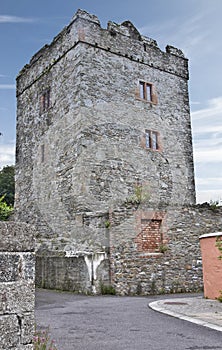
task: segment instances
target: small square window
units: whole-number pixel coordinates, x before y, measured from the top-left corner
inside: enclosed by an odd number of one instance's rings
[[[154,150],[158,150],[159,149],[158,138],[158,132],[150,130],[145,130],[145,142],[146,148]]]
[[[50,105],[50,91],[49,89],[45,91],[40,97],[40,112],[41,114],[45,112],[49,109]]]

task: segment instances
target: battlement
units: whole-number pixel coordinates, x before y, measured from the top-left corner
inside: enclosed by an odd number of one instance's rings
[[[141,35],[135,27],[130,21],[126,21],[121,24],[117,24],[113,22],[109,21],[106,29],[101,28],[100,22],[97,17],[86,12],[87,11],[78,10],[71,20],[70,24],[61,31],[53,40],[51,44],[47,44],[42,48],[32,57],[30,61],[20,72],[17,78],[17,95],[19,95],[53,67],[57,62],[72,50],[74,50],[79,44],[88,45],[97,49],[108,51],[114,55],[118,55],[130,60],[138,62],[168,73],[178,75],[188,80],[188,61],[181,50],[167,44],[165,53],[158,46],[156,40]]]
[[[158,44],[157,43],[154,39],[141,35],[137,29],[133,24],[132,22],[127,20],[120,24],[110,21],[107,24],[107,31],[114,37],[119,34],[122,35],[126,36],[134,40],[137,40],[142,42],[146,45],[150,45],[149,46],[158,48]],[[86,20],[92,22],[96,24],[101,28],[100,22],[97,16],[93,15],[90,14],[83,10],[79,9],[73,17],[70,26],[75,20],[80,19]],[[167,45],[166,48],[166,53],[169,53],[175,55],[179,57],[185,58],[185,57],[182,51],[172,46]]]
[[[72,18],[70,25],[71,24],[76,20],[80,18],[83,19],[84,19],[88,21],[93,22],[99,25],[99,27],[100,25],[101,27],[100,22],[97,16],[92,14],[89,14],[87,11],[79,9],[77,11]]]

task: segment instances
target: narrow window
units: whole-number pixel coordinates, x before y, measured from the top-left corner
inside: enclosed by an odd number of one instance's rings
[[[139,83],[140,91],[140,98],[145,99],[145,96],[144,83],[142,82]]]
[[[152,84],[141,81],[140,82],[140,98],[145,100],[148,101],[152,101]]]
[[[146,96],[145,96],[147,101],[152,101],[152,85],[147,83],[146,84],[145,88],[146,86]]]
[[[50,105],[50,91],[49,89],[45,91],[40,97],[40,113],[43,113],[49,109]]]
[[[159,149],[158,140],[158,133],[155,131],[149,130],[145,130],[145,142],[146,148],[154,150],[158,150]]]
[[[145,133],[146,147],[147,148],[151,148],[151,131],[150,130],[146,130]]]
[[[45,144],[41,145],[41,162],[43,163],[45,159],[45,149],[44,145]]]
[[[157,150],[158,148],[158,139],[157,141],[158,137],[157,132],[155,132],[153,131],[151,135],[152,140],[151,141],[152,149]]]

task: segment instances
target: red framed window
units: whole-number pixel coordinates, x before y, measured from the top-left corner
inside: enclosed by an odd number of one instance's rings
[[[145,142],[146,148],[154,150],[158,150],[159,148],[159,144],[158,139],[159,137],[158,132],[151,130],[145,130]]]
[[[49,109],[50,105],[50,89],[46,90],[40,97],[40,112],[41,114],[45,112]]]

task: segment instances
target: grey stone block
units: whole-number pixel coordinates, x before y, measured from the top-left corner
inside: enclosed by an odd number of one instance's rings
[[[11,252],[13,251],[16,252],[34,251],[35,247],[35,240],[36,232],[33,226],[28,225],[24,223],[18,222],[0,222],[0,240],[1,244],[0,247],[0,251]]]
[[[5,316],[0,316],[0,342],[1,350],[7,350],[13,348],[17,349],[15,348],[18,346],[19,342],[20,335],[19,334],[20,330],[19,323],[18,319],[16,315],[3,315]]]
[[[34,280],[35,282],[35,267],[34,244],[34,240],[32,236],[33,228],[25,224],[18,224],[14,222],[6,223],[0,222],[0,237],[1,241],[0,258],[0,350],[33,350],[32,339],[34,331],[34,313],[35,291]]]
[[[22,264],[20,255],[16,253],[15,254],[11,253],[0,253],[0,283],[5,282],[14,282],[19,280],[21,273],[22,266],[20,265]]]
[[[18,314],[23,314],[34,310],[35,296],[35,287],[34,282],[29,282],[22,280],[15,283],[6,284],[8,283],[0,283],[0,314],[6,314],[4,313],[11,314],[15,313]]]

